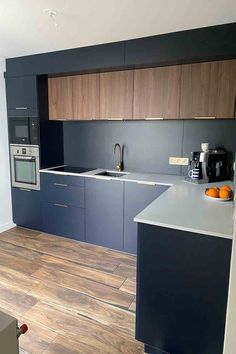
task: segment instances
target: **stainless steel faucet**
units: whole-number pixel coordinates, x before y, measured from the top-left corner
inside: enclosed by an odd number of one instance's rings
[[[114,155],[116,152],[117,147],[119,150],[119,160],[117,164],[117,166],[116,166],[118,171],[123,171],[123,153],[124,147],[123,145],[121,149],[120,143],[119,145],[117,142],[114,146]]]

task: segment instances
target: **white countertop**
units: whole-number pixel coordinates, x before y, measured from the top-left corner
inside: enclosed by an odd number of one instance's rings
[[[233,201],[223,202],[208,199],[203,195],[206,187],[225,184],[233,185],[231,181],[221,183],[207,184],[193,184],[185,181],[183,176],[129,172],[125,175],[120,177],[101,176],[95,175],[106,170],[102,169],[97,169],[87,172],[78,174],[73,173],[53,171],[49,169],[44,169],[39,172],[53,173],[65,175],[71,175],[89,177],[99,179],[127,181],[144,184],[157,185],[166,185],[170,187],[133,219],[136,222],[165,227],[207,235],[232,239],[233,237]]]
[[[78,173],[65,172],[59,171],[55,171],[49,168],[50,169],[41,169],[40,172],[50,173],[62,175],[67,175],[89,177],[98,179],[113,180],[127,181],[153,185],[164,185],[171,186],[181,181],[185,178],[182,176],[162,174],[141,173],[133,172],[128,172],[124,171],[125,175],[120,177],[102,176],[97,174],[106,171],[117,172],[117,171],[98,169],[92,170],[88,172]]]
[[[137,222],[170,228],[208,235],[232,239],[233,237],[233,201],[223,202],[217,200],[205,198],[204,194],[205,188],[214,185],[219,186],[226,183],[232,186],[232,182],[227,181],[223,183],[206,184],[198,185],[183,181],[171,187],[161,195],[133,219]]]

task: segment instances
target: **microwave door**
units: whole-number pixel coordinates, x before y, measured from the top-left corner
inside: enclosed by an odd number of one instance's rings
[[[10,143],[13,144],[30,144],[30,138],[29,123],[29,119],[27,118],[10,118],[9,121],[9,127]]]

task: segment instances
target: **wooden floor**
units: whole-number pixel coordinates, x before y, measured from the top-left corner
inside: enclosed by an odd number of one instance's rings
[[[20,338],[20,354],[74,354],[101,353],[105,354],[132,353],[143,353],[143,346],[134,339],[135,319],[135,285],[136,257],[113,251],[105,248],[87,244],[22,228],[15,228],[0,234],[0,310],[12,315],[19,319],[19,324],[26,322],[29,326],[29,332]]]

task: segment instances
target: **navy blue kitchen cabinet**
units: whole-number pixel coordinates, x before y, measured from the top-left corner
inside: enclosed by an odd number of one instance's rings
[[[84,209],[75,207],[69,205],[57,203],[53,203],[41,202],[42,217],[42,221],[43,231],[52,234],[61,236],[75,239],[80,241],[84,241]]]
[[[136,254],[137,252],[137,223],[133,221],[134,217],[146,207],[155,199],[161,194],[168,188],[167,186],[157,185],[150,185],[141,183],[125,182],[124,205],[124,251],[129,253]]]
[[[24,77],[20,77],[6,78],[6,91],[7,99],[8,117],[26,117],[37,116],[37,110],[38,106],[37,97],[37,76],[26,76]]]
[[[189,30],[136,39],[126,41],[125,52],[125,65],[132,67],[159,66],[172,65],[195,62],[218,60],[223,60],[229,58],[235,58],[235,43],[236,27],[234,23],[223,26],[213,26]]]
[[[75,73],[92,71],[107,70],[123,67],[125,54],[125,41],[122,42],[110,43],[85,47],[59,51],[41,54],[25,56],[16,58],[11,58],[7,60],[6,65],[7,73],[6,71],[6,76],[29,75],[56,74],[61,73]]]
[[[223,349],[229,278],[232,240],[228,239],[149,225],[138,223],[138,232],[137,273],[137,299],[136,322],[136,339],[146,344],[145,348],[147,353],[151,354],[163,352],[173,354],[223,354]]]
[[[123,250],[123,182],[121,181],[90,178],[86,178],[85,183],[85,193],[86,215],[86,241],[92,243],[118,250]]]
[[[41,224],[40,201],[40,192],[38,191],[24,189],[16,188],[12,188],[12,196],[13,216],[13,220],[16,225],[37,230],[41,230]]]
[[[84,199],[84,178],[79,176],[64,175],[49,173],[41,173],[41,204],[42,224],[42,228],[44,232],[75,239],[81,241],[85,241],[85,222]]]

